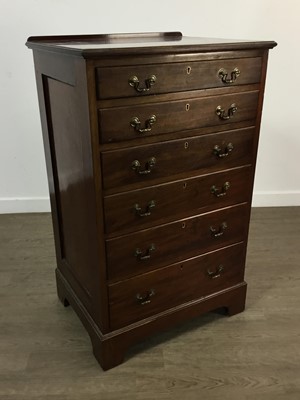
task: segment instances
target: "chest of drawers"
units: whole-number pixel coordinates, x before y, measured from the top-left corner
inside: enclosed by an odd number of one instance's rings
[[[252,192],[268,54],[275,42],[228,41],[219,39],[187,38],[175,33],[36,37],[29,38],[26,45],[33,50],[51,201],[57,262],[56,272],[58,296],[65,305],[71,304],[90,335],[95,356],[104,370],[120,364],[128,347],[148,336],[206,312],[223,307],[232,315],[244,310],[246,289],[244,272]]]

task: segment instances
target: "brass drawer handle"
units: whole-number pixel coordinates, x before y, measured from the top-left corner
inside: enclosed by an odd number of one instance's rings
[[[211,188],[211,193],[215,195],[217,198],[224,197],[227,193],[227,192],[230,187],[230,182],[225,182],[222,187],[223,188],[217,188],[214,184]]]
[[[222,68],[218,71],[218,75],[222,82],[226,84],[231,84],[235,82],[237,78],[241,73],[239,69],[237,67],[235,68],[234,68],[230,75],[230,78],[228,78],[228,72],[223,68]]]
[[[217,116],[222,120],[230,120],[228,119],[232,118],[233,114],[237,112],[237,107],[235,103],[233,103],[229,108],[226,115],[226,112],[222,107],[221,105],[217,106],[216,111]]]
[[[152,200],[147,204],[145,212],[142,212],[142,209],[137,202],[134,206],[134,210],[135,209],[137,215],[141,217],[151,216],[151,211],[155,206],[155,202],[156,201]]]
[[[146,250],[144,254],[140,248],[136,248],[135,253],[135,258],[136,256],[138,260],[142,260],[141,261],[150,259],[151,255],[152,252],[155,251],[155,245],[152,243],[148,249]]]
[[[136,171],[139,175],[145,175],[151,173],[152,170],[156,163],[156,161],[155,157],[151,157],[145,164],[145,169],[143,170],[141,169],[141,165],[139,161],[138,160],[134,160],[131,165],[132,169]]]
[[[217,271],[210,271],[210,269],[207,269],[207,273],[210,278],[212,279],[219,278],[224,271],[224,269],[223,265],[219,265],[217,269],[215,270]]]
[[[137,132],[142,133],[150,132],[152,128],[152,126],[156,121],[156,117],[155,115],[151,115],[145,122],[145,128],[141,128],[141,122],[138,117],[133,117],[130,122],[130,124]]]
[[[225,148],[223,152],[221,148],[219,145],[215,145],[213,149],[213,153],[219,158],[227,157],[232,151],[234,147],[232,143],[228,143]]]
[[[151,298],[155,295],[155,291],[152,289],[149,290],[144,296],[138,293],[136,296],[136,299],[140,305],[150,304],[149,303],[151,302]]]
[[[137,92],[141,93],[144,92],[148,92],[151,88],[156,82],[157,79],[155,75],[151,75],[149,78],[145,79],[145,87],[138,87],[140,86],[140,82],[137,76],[133,76],[129,78],[128,82],[130,86],[134,88]]]
[[[228,226],[226,222],[223,222],[219,227],[218,229],[213,227],[214,226],[210,226],[210,230],[213,237],[218,238],[216,237],[221,237],[224,233]]]

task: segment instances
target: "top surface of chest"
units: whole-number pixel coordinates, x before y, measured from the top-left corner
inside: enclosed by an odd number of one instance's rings
[[[180,53],[188,51],[217,51],[242,50],[275,47],[276,43],[272,41],[252,41],[209,38],[187,37],[183,36],[180,32],[164,32],[160,33],[120,34],[83,35],[61,36],[50,36],[30,37],[27,41],[27,46],[31,48],[41,49],[50,51],[61,52],[77,55],[86,58],[95,58],[103,55],[116,54],[153,54]]]

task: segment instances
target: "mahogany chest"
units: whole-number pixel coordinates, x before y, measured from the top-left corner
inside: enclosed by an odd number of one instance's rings
[[[33,50],[51,201],[57,261],[56,273],[58,296],[65,305],[71,304],[90,335],[95,356],[104,370],[121,363],[129,346],[154,333],[206,312],[223,307],[232,315],[244,311],[246,294],[244,274],[250,211],[266,73],[268,50],[277,44],[271,41],[254,42],[182,37],[180,32],[168,33],[34,37],[28,39],[27,46]]]

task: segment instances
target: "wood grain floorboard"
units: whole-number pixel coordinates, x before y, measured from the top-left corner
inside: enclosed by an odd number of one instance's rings
[[[125,363],[104,373],[92,355],[89,338],[75,314],[71,308],[63,308],[57,299],[54,276],[55,258],[53,236],[50,214],[34,214],[0,215],[0,400],[165,400],[193,399],[216,400],[300,400],[300,207],[283,208],[258,208],[252,210],[247,260],[246,279],[248,286],[247,307],[245,312],[230,318],[213,313],[209,313],[178,327],[150,338],[129,350]]]

